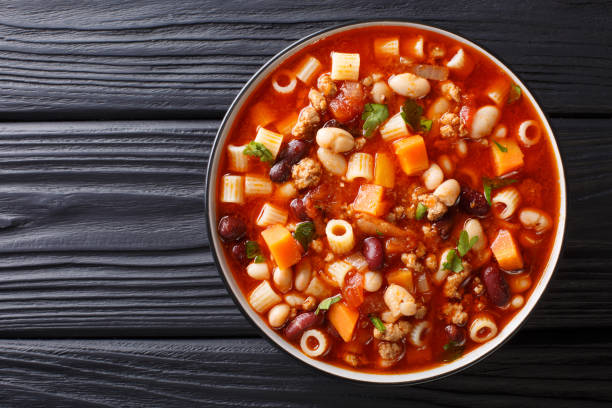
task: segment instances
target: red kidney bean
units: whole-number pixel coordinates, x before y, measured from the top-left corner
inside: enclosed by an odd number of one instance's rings
[[[510,293],[508,285],[500,269],[495,265],[488,265],[481,273],[483,281],[485,285],[487,294],[489,298],[496,306],[501,307],[507,305],[510,299]]]
[[[465,212],[472,215],[479,216],[483,216],[487,214],[490,208],[483,193],[470,188],[466,186],[462,186],[460,198],[459,207]]]
[[[302,335],[304,331],[318,324],[322,323],[323,319],[323,313],[315,314],[315,312],[305,312],[295,317],[286,327],[284,332],[286,336],[289,340],[296,340]]]
[[[236,261],[243,265],[249,264],[248,263],[248,259],[246,255],[246,241],[242,241],[232,246],[231,251],[232,255]]]
[[[246,226],[244,222],[238,217],[234,215],[226,215],[220,219],[218,226],[218,231],[222,239],[229,242],[238,240],[244,236],[246,232]]]
[[[311,219],[310,218],[307,213],[306,210],[303,200],[300,198],[296,198],[291,201],[290,205],[290,209],[291,209],[294,216],[298,219],[303,221],[307,221]]]
[[[380,239],[372,236],[364,239],[362,248],[362,252],[368,264],[370,270],[374,271],[379,270],[383,267],[384,261],[384,252],[382,243]]]
[[[280,160],[271,167],[269,172],[269,176],[271,181],[279,183],[284,182],[288,180],[291,173],[291,164],[286,160]]]
[[[310,144],[302,140],[294,139],[287,143],[287,144],[281,151],[278,156],[278,160],[286,160],[291,165],[298,163],[298,162],[308,154],[310,148]]]
[[[465,331],[461,328],[453,324],[448,324],[450,325],[445,326],[444,330],[449,342],[454,342],[456,346],[460,346],[464,345],[466,340]]]
[[[448,239],[452,230],[454,223],[454,217],[450,210],[439,219],[433,223],[434,228],[437,230],[440,237],[444,240]]]

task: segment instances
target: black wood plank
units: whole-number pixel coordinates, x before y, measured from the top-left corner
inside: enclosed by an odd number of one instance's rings
[[[469,2],[427,1],[397,1],[345,0],[325,3],[311,0],[299,2],[257,1],[246,4],[242,1],[187,1],[173,2],[129,1],[28,2],[9,0],[4,2],[0,19],[0,120],[145,119],[182,118],[205,119],[220,117],[243,84],[267,59],[294,41],[317,30],[352,20],[372,18],[401,18],[438,26],[464,35],[489,49],[508,63],[540,98],[546,111],[551,114],[612,115],[612,105],[609,96],[612,89],[610,46],[612,29],[608,21],[611,11],[610,2],[589,1],[585,2],[559,1],[518,2],[473,0]]]
[[[145,406],[166,407],[311,407],[330,406],[353,407],[501,407],[604,407],[612,404],[612,372],[608,369],[612,363],[612,344],[608,338],[592,339],[584,335],[579,346],[553,338],[535,341],[528,336],[518,336],[486,360],[463,372],[441,380],[417,386],[382,386],[360,385],[322,375],[290,358],[261,339],[231,339],[144,341],[122,340],[94,341],[0,341],[0,400],[5,407],[141,407]]]
[[[237,310],[224,288],[212,261],[205,232],[204,213],[204,190],[205,168],[218,122],[213,121],[169,122],[104,122],[0,124],[0,337],[188,336],[251,335],[255,332]],[[612,140],[608,136],[612,120],[554,119],[553,123],[565,157],[570,193],[570,212],[566,251],[547,294],[527,325],[527,329],[544,328],[589,328],[612,327],[612,275],[608,272],[612,258],[612,243],[609,238],[612,222],[608,214],[612,193]]]

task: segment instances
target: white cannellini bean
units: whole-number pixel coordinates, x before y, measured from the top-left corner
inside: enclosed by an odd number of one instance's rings
[[[474,139],[480,139],[489,135],[499,120],[501,114],[498,107],[491,105],[487,105],[478,109],[474,115],[470,137]]]
[[[381,81],[376,81],[373,85],[371,92],[374,102],[380,104],[387,104],[390,99],[392,95],[392,92],[385,82]]]
[[[515,187],[507,187],[502,190],[496,193],[491,200],[493,205],[500,204],[504,206],[503,211],[494,214],[500,218],[506,220],[512,217],[519,205],[520,201],[520,194]]]
[[[444,174],[441,168],[436,163],[432,163],[428,169],[423,173],[422,177],[424,184],[427,189],[431,191],[436,189],[442,182],[444,178]]]
[[[519,220],[525,229],[530,229],[534,230],[538,233],[542,233],[546,231],[552,227],[552,219],[548,214],[541,210],[534,208],[523,208],[519,213]]]
[[[464,158],[467,156],[468,152],[468,146],[465,140],[459,140],[456,145],[456,150],[457,154],[460,158]]]
[[[508,132],[507,129],[506,125],[502,124],[498,124],[494,129],[492,133],[493,138],[498,139],[502,139],[506,137]]]
[[[375,292],[379,290],[382,286],[383,280],[382,274],[378,272],[369,271],[364,274],[364,289],[369,292]]]
[[[523,121],[519,126],[518,131],[518,140],[526,147],[530,147],[536,144],[540,141],[541,135],[541,130],[539,124],[534,120]]]
[[[270,325],[275,328],[281,327],[287,320],[290,312],[290,306],[286,304],[283,303],[273,306],[268,313],[268,321]]]
[[[433,193],[441,202],[447,206],[452,206],[456,202],[461,190],[460,185],[455,179],[449,179],[442,183],[435,189]]]
[[[416,312],[416,304],[412,295],[404,288],[396,284],[392,284],[387,287],[383,296],[385,303],[393,315],[397,316],[401,315],[408,316],[413,316]]]
[[[295,271],[294,286],[296,290],[301,291],[305,290],[309,283],[310,282],[312,269],[310,259],[304,257],[295,267]]]
[[[305,297],[297,293],[293,292],[292,293],[286,294],[284,298],[286,303],[293,307],[298,307],[302,305],[306,299]]]
[[[455,167],[453,162],[449,156],[447,155],[441,155],[438,159],[438,163],[446,176],[448,177],[452,175],[454,171]]]
[[[517,309],[523,306],[524,302],[524,297],[521,295],[516,295],[514,296],[513,296],[510,303],[512,308]]]
[[[285,293],[289,291],[292,286],[292,282],[293,274],[291,268],[282,269],[275,267],[273,274],[273,280],[276,287],[280,292]]]
[[[427,117],[433,120],[439,119],[442,115],[450,110],[451,104],[449,100],[444,97],[438,97],[429,107],[427,113]]]
[[[445,280],[448,275],[449,271],[443,266],[447,261],[447,257],[450,252],[453,248],[448,248],[442,252],[439,258],[439,264],[438,269],[432,276],[432,280],[434,284],[439,285]]]
[[[431,88],[427,79],[415,75],[411,73],[404,73],[402,74],[394,75],[389,78],[388,83],[392,90],[401,95],[407,97],[417,99],[425,97],[430,92]]]
[[[317,156],[319,160],[325,169],[331,173],[340,176],[345,175],[347,167],[347,162],[344,156],[333,152],[327,149],[319,147],[317,151]]]
[[[247,266],[246,270],[248,275],[252,278],[258,280],[262,280],[269,279],[270,275],[268,264],[264,262],[260,263],[252,263]]]
[[[316,136],[316,141],[319,146],[335,153],[340,153],[347,152],[353,149],[355,144],[354,138],[350,133],[343,129],[334,127],[326,127],[318,130]]]
[[[473,251],[479,251],[486,247],[487,242],[487,238],[485,234],[481,224],[479,220],[475,218],[471,218],[465,222],[464,229],[467,233],[470,240],[474,237],[479,237],[472,247]]]

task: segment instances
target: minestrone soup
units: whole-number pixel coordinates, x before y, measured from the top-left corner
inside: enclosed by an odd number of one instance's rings
[[[316,42],[284,61],[252,94],[235,119],[223,151],[217,188],[217,228],[231,269],[248,302],[267,324],[309,357],[356,370],[394,372],[417,371],[448,362],[496,337],[505,324],[522,308],[541,275],[550,255],[559,214],[559,178],[549,134],[526,96],[497,65],[475,49],[439,34],[408,27],[376,27],[346,31]]]

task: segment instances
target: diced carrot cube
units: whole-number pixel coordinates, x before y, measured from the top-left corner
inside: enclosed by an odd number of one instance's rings
[[[381,186],[389,188],[393,188],[395,183],[395,167],[393,163],[392,159],[389,154],[383,153],[376,153],[375,160],[375,176],[374,183]]]
[[[512,234],[508,230],[500,229],[494,241],[491,243],[491,249],[500,267],[505,270],[510,271],[519,270],[523,268],[523,260],[518,246]]]
[[[393,144],[394,151],[398,158],[402,170],[409,176],[414,175],[427,169],[429,166],[428,156],[424,140],[422,137],[417,135],[397,140]]]
[[[298,242],[294,239],[289,231],[284,226],[277,224],[278,225],[273,225],[261,232],[261,234],[267,246],[277,265],[281,269],[285,269],[299,262],[301,258],[301,251]]]
[[[265,126],[272,122],[276,120],[277,115],[276,110],[272,109],[269,105],[264,102],[259,102],[251,107],[250,113],[252,119],[257,126]]]
[[[384,188],[381,186],[373,184],[362,184],[359,189],[358,193],[353,203],[354,210],[376,216],[380,216],[384,214],[386,207],[383,202]]]
[[[501,176],[522,167],[524,163],[523,158],[523,154],[515,139],[504,139],[492,140],[490,147],[492,155],[494,169],[496,176]],[[502,148],[496,145],[497,142]]]
[[[341,302],[337,302],[331,306],[327,314],[328,319],[345,342],[349,342],[352,338],[357,321],[359,317],[359,313],[357,310],[353,309]]]
[[[403,268],[404,269],[398,269],[391,272],[386,275],[387,280],[389,284],[395,283],[403,287],[410,292],[414,292],[413,274],[411,270]]]

